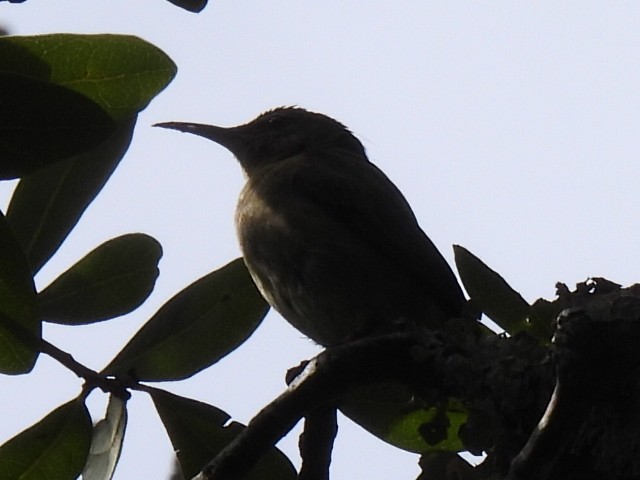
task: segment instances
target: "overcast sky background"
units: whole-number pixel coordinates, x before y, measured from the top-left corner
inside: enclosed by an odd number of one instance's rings
[[[626,285],[639,280],[640,231],[638,227],[640,128],[640,2],[547,1],[427,2],[213,0],[201,15],[189,14],[161,0],[30,2],[0,5],[0,22],[14,34],[73,33],[118,33],[138,35],[163,49],[179,66],[177,78],[139,117],[133,144],[117,171],[59,252],[36,278],[41,288],[95,246],[114,236],[137,231],[154,235],[164,247],[160,278],[150,299],[133,315],[100,324],[77,328],[46,326],[45,337],[93,369],[101,369],[161,304],[187,284],[239,256],[233,225],[235,202],[243,182],[240,169],[229,152],[202,138],[150,127],[155,122],[175,120],[234,125],[277,105],[298,105],[330,115],[350,127],[363,142],[371,158],[404,191],[424,229],[452,264],[452,243],[463,245],[503,275],[528,300],[553,297],[556,281],[572,284],[599,275]],[[215,366],[188,381],[160,386],[215,405],[243,423],[284,388],[284,370],[313,355],[318,349],[272,313],[248,343]],[[44,355],[32,375],[0,378],[0,443],[39,420],[49,411],[78,394],[82,382]],[[388,446],[342,420],[332,466],[333,479],[413,479],[418,475],[417,457]],[[115,479],[167,478],[173,450],[149,398],[136,392],[129,403],[130,415],[125,447]],[[96,418],[104,407],[104,396],[93,393],[90,404]],[[12,183],[0,184],[0,209],[6,207]],[[297,436],[291,436],[280,445],[288,453],[295,456]]]

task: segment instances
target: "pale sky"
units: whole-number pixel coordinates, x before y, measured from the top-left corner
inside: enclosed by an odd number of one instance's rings
[[[278,105],[297,105],[328,114],[350,127],[363,142],[372,161],[382,168],[407,196],[423,228],[452,264],[451,244],[462,244],[499,272],[527,299],[552,298],[557,280],[572,285],[591,276],[603,276],[623,284],[638,282],[640,230],[637,226],[640,174],[640,3],[575,1],[425,2],[213,0],[201,15],[189,14],[161,0],[29,2],[19,4],[0,3],[0,22],[16,34],[71,32],[137,34],[164,50],[179,66],[177,78],[139,117],[133,144],[115,174],[64,245],[36,279],[41,288],[99,243],[121,234],[140,231],[153,235],[164,247],[160,278],[150,299],[134,314],[102,324],[75,328],[46,326],[45,337],[94,369],[101,369],[158,307],[184,286],[239,255],[233,227],[233,211],[243,180],[239,166],[226,150],[201,138],[150,127],[155,122],[176,120],[228,125],[243,123],[262,111]],[[284,388],[284,371],[318,350],[273,313],[251,339],[219,364],[185,382],[159,385],[165,389],[216,405],[243,423]],[[77,395],[82,382],[51,360],[42,356],[33,375],[0,378],[0,443],[42,418],[46,413]],[[333,479],[413,479],[418,475],[417,456],[390,447],[343,419],[334,452]],[[148,397],[136,392],[129,404],[129,426],[116,479],[167,478],[173,449]],[[295,460],[297,436],[292,435],[279,445]],[[100,416],[105,396],[93,394],[90,405],[95,418]],[[0,208],[5,208],[11,184],[0,184]]]

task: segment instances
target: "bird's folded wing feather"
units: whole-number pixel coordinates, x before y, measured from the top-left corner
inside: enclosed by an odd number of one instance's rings
[[[329,158],[325,157],[316,161],[307,162],[294,173],[289,186],[294,189],[297,195],[316,205],[382,254],[393,260],[415,278],[416,282],[424,286],[426,294],[430,294],[450,315],[459,313],[465,300],[459,285],[451,269],[435,246],[421,229],[409,205],[401,193],[382,171],[363,158],[346,154],[337,154]]]

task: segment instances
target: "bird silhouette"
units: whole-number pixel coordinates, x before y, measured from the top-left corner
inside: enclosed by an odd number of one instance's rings
[[[262,114],[247,124],[226,128],[194,123],[168,122],[157,125],[202,136],[224,146],[236,156],[246,175],[246,183],[240,195],[235,218],[238,237],[247,268],[263,296],[294,327],[323,346],[335,345],[407,324],[420,324],[432,329],[441,328],[447,319],[461,314],[466,301],[453,272],[437,249],[420,227],[406,199],[382,171],[368,160],[363,145],[344,125],[325,115],[294,107],[280,107]]]

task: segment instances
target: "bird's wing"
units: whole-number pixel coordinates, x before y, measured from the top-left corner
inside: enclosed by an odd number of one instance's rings
[[[339,152],[331,156],[300,162],[299,168],[293,169],[289,185],[297,195],[316,205],[382,254],[393,260],[415,278],[417,283],[424,285],[425,291],[449,314],[459,314],[465,301],[464,296],[452,270],[435,246],[419,226],[409,204],[401,193],[382,171],[362,157]]]

